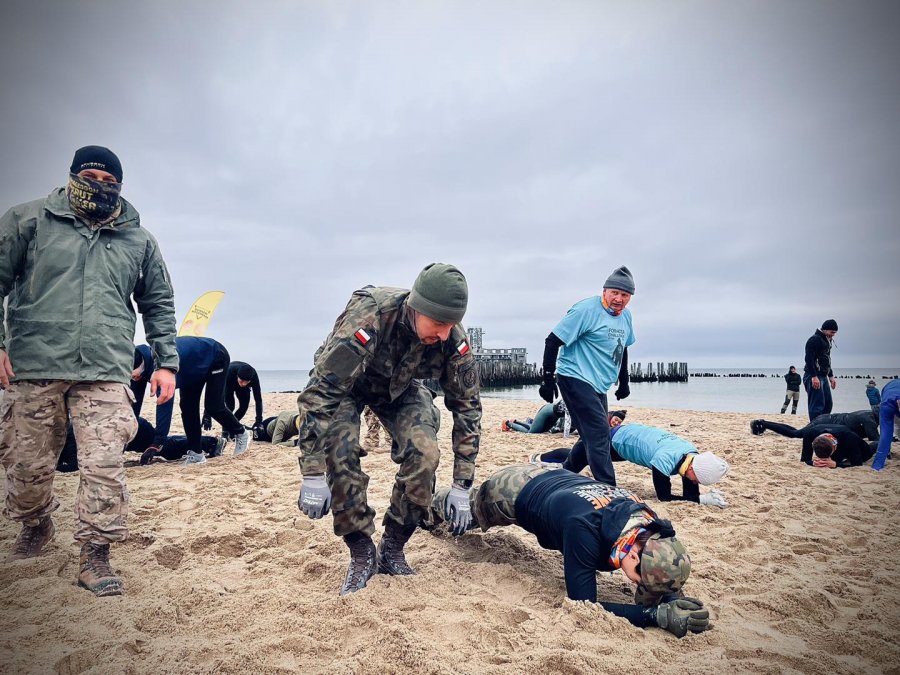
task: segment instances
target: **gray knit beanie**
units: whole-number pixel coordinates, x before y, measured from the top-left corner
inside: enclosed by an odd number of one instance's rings
[[[634,295],[635,287],[633,277],[629,269],[625,266],[621,266],[614,271],[607,279],[603,287],[605,289],[615,289],[624,291]]]
[[[425,267],[420,273],[414,283],[408,299],[408,305],[416,311],[436,321],[446,323],[457,323],[461,321],[467,308],[468,290],[465,277],[455,266],[443,263],[432,263]]]

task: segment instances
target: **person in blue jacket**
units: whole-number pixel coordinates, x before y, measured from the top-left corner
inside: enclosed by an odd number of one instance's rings
[[[881,401],[879,410],[880,436],[876,453],[872,468],[877,471],[883,469],[891,449],[891,444],[894,437],[895,418],[900,416],[900,380],[894,379],[884,386],[881,392]]]
[[[712,485],[721,480],[730,468],[726,461],[710,452],[701,452],[689,441],[663,429],[639,424],[623,424],[611,427],[611,449],[613,461],[628,461],[651,469],[657,497],[660,501],[687,501],[723,508],[728,505],[723,494],[714,489],[705,494],[700,494],[699,485]],[[565,458],[559,451],[551,451],[533,459],[546,463],[556,463]],[[682,497],[672,495],[671,476],[681,475],[683,488]]]
[[[176,338],[176,346],[181,364],[176,379],[176,388],[180,390],[180,407],[183,425],[189,449],[185,455],[184,464],[202,463],[207,460],[202,450],[200,400],[205,388],[204,403],[206,412],[222,425],[224,431],[235,438],[234,455],[243,453],[249,444],[250,434],[225,405],[225,385],[230,356],[222,344],[210,338],[185,336]],[[173,406],[171,402],[157,408],[155,443],[142,455],[141,463],[146,464],[157,454],[168,436]],[[149,346],[140,344],[136,349],[131,387],[137,401],[141,400],[150,375],[147,370]]]
[[[874,379],[868,381],[865,392],[871,408],[877,419],[880,415],[881,394]]]

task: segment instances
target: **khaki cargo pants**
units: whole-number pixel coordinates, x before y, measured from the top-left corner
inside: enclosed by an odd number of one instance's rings
[[[101,544],[125,540],[128,532],[126,524],[128,499],[123,462],[123,448],[136,434],[137,422],[131,406],[133,398],[129,388],[122,383],[46,380],[25,380],[11,383],[0,399],[0,460],[6,472],[6,494],[4,514],[12,520],[33,526],[60,507],[52,489],[57,461],[65,441],[67,425],[71,418],[77,445],[80,479],[75,504],[77,522],[74,536],[77,541]]]

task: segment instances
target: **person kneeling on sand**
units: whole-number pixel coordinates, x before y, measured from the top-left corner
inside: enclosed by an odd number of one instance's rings
[[[609,602],[598,603],[606,610],[640,627],[660,627],[681,638],[689,632],[700,633],[710,628],[709,613],[700,600],[680,595],[691,570],[690,559],[669,521],[661,519],[631,491],[599,482],[563,469],[521,463],[499,470],[471,492],[463,527],[451,524],[450,532],[458,536],[478,526],[484,531],[495,526],[518,525],[536,536],[541,547],[562,552],[567,596],[572,600],[597,602],[596,572],[620,570],[637,586],[635,597],[638,605]],[[432,525],[446,521],[459,522],[454,517],[460,506],[448,502],[449,489],[442,489],[435,494],[431,510]]]
[[[813,425],[803,434],[803,444],[800,461],[818,468],[846,468],[854,466],[860,466],[874,456],[877,448],[877,442],[868,443],[848,428],[841,425]]]
[[[257,441],[286,446],[296,446],[296,440],[302,420],[302,415],[295,410],[282,412],[278,416],[266,418],[253,427],[253,439]]]
[[[723,479],[730,467],[725,460],[710,452],[701,452],[689,441],[663,429],[639,424],[628,424],[614,425],[611,415],[611,454],[613,461],[628,461],[651,469],[657,499],[664,502],[673,501],[687,501],[723,508],[728,505],[723,494],[715,489],[700,495],[699,485],[712,485]],[[569,455],[567,449],[558,449],[531,457],[531,462],[560,463]],[[681,475],[683,490],[681,497],[673,496],[670,476]]]

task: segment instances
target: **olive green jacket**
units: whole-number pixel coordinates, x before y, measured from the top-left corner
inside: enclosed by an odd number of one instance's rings
[[[173,288],[156,239],[140,225],[138,212],[122,198],[120,215],[111,223],[93,230],[73,214],[63,188],[58,188],[47,197],[11,208],[0,220],[0,299],[8,298],[8,309],[0,308],[0,348],[7,351],[17,380],[38,379],[129,382],[132,369],[136,315],[135,306],[142,315],[147,341],[152,347],[156,367],[178,370]]]
[[[410,291],[403,289],[369,286],[355,292],[343,313],[339,316],[331,333],[316,353],[309,382],[298,398],[298,408],[305,413],[296,442],[301,452],[300,461],[302,475],[316,475],[325,473],[325,446],[317,440],[325,437],[332,416],[343,399],[349,396],[359,402],[376,408],[389,405],[403,395],[416,379],[437,379],[443,391],[445,405],[453,417],[452,443],[454,455],[453,479],[457,481],[472,481],[480,438],[482,409],[477,365],[461,324],[454,325],[447,342],[428,345],[420,341],[416,333],[406,301]]]

